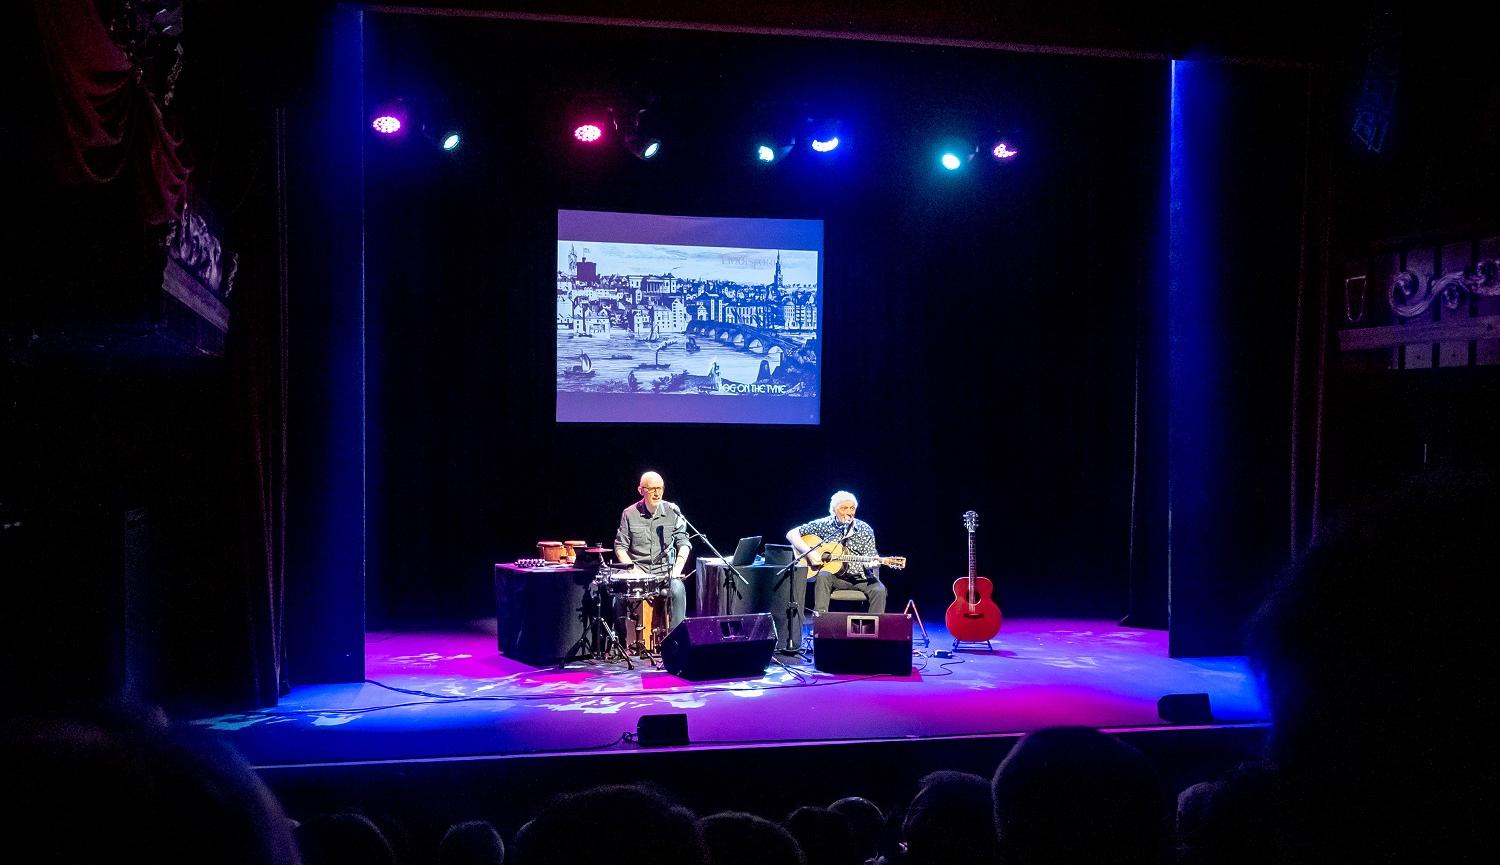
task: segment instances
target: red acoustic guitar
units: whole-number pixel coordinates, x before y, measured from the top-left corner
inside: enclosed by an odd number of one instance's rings
[[[953,584],[955,599],[947,610],[945,618],[947,627],[956,642],[989,642],[998,632],[1002,623],[1001,611],[992,599],[993,584],[988,578],[976,575],[975,539],[974,534],[977,523],[977,514],[972,510],[963,514],[964,525],[968,532],[969,563],[967,577],[957,579]]]

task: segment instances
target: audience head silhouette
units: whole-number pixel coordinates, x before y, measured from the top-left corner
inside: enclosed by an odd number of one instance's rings
[[[488,821],[478,820],[459,823],[449,828],[439,843],[438,854],[438,865],[505,865],[505,847],[501,836]]]
[[[514,860],[522,865],[552,865],[563,862],[609,862],[613,865],[704,865],[707,856],[692,813],[659,791],[646,785],[607,785],[562,797],[519,830],[513,846]]]
[[[1250,654],[1261,676],[1274,721],[1268,756],[1278,776],[1292,857],[1304,861],[1413,855],[1428,860],[1443,859],[1434,846],[1470,837],[1475,825],[1488,822],[1473,792],[1451,774],[1489,750],[1476,726],[1444,723],[1448,719],[1494,717],[1496,699],[1476,661],[1488,656],[1497,567],[1492,538],[1500,521],[1496,478],[1432,474],[1332,522],[1267,599],[1251,625]]]
[[[304,865],[394,865],[396,858],[393,848],[383,832],[371,819],[362,814],[346,812],[313,817],[302,823],[296,830],[297,841]]]
[[[902,833],[907,862],[911,865],[987,865],[994,862],[997,853],[990,782],[979,775],[955,771],[936,771],[922,778],[917,792],[906,812]]]
[[[1022,738],[1001,763],[992,781],[993,813],[1002,863],[1033,865],[1084,865],[1105,861],[1122,865],[1162,862],[1169,849],[1167,798],[1153,767],[1140,752],[1113,737],[1086,727],[1055,727],[1035,731]]]
[[[804,855],[807,865],[858,865],[861,861],[849,822],[844,816],[826,808],[806,806],[796,809],[788,815],[784,824],[786,829],[797,842]]]
[[[862,860],[874,858],[879,851],[878,844],[884,832],[885,818],[880,808],[868,799],[856,796],[852,796],[839,799],[830,805],[829,809],[844,816],[848,821],[852,830],[858,853]]]
[[[11,719],[0,736],[0,758],[13,791],[19,793],[4,810],[3,834],[16,862],[51,863],[142,861],[163,865],[212,862],[222,865],[296,865],[298,858],[289,823],[274,797],[242,759],[223,746],[170,727],[151,715],[112,711],[63,719]]]
[[[786,829],[764,818],[744,812],[722,812],[698,820],[698,826],[709,855],[710,865],[804,865],[805,860],[798,844]]]

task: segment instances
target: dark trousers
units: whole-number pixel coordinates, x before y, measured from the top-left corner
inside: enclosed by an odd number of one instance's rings
[[[814,609],[818,612],[826,612],[829,606],[831,593],[835,590],[851,589],[862,592],[868,600],[870,613],[879,614],[885,611],[887,588],[877,579],[870,581],[850,581],[821,570],[816,576],[814,590]]]

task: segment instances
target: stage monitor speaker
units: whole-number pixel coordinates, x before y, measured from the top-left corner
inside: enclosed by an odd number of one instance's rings
[[[814,619],[814,667],[824,672],[843,673],[909,675],[912,669],[912,634],[911,621],[904,613],[878,614],[827,612]]]
[[[1209,723],[1213,721],[1208,693],[1182,693],[1165,695],[1158,699],[1158,715],[1164,721],[1175,724],[1188,724]]]
[[[686,618],[669,632],[662,645],[662,658],[667,671],[686,679],[705,679],[761,676],[769,664],[776,640],[772,617],[766,613]]]
[[[636,741],[639,746],[648,748],[661,747],[686,746],[689,742],[687,723],[687,715],[683,713],[641,716],[637,721]]]

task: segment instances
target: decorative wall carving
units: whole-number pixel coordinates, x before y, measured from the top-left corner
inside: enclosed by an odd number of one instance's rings
[[[1471,236],[1434,243],[1394,243],[1381,245],[1366,259],[1348,263],[1331,303],[1339,324],[1338,339],[1347,367],[1405,369],[1500,364],[1500,236],[1477,238]]]

